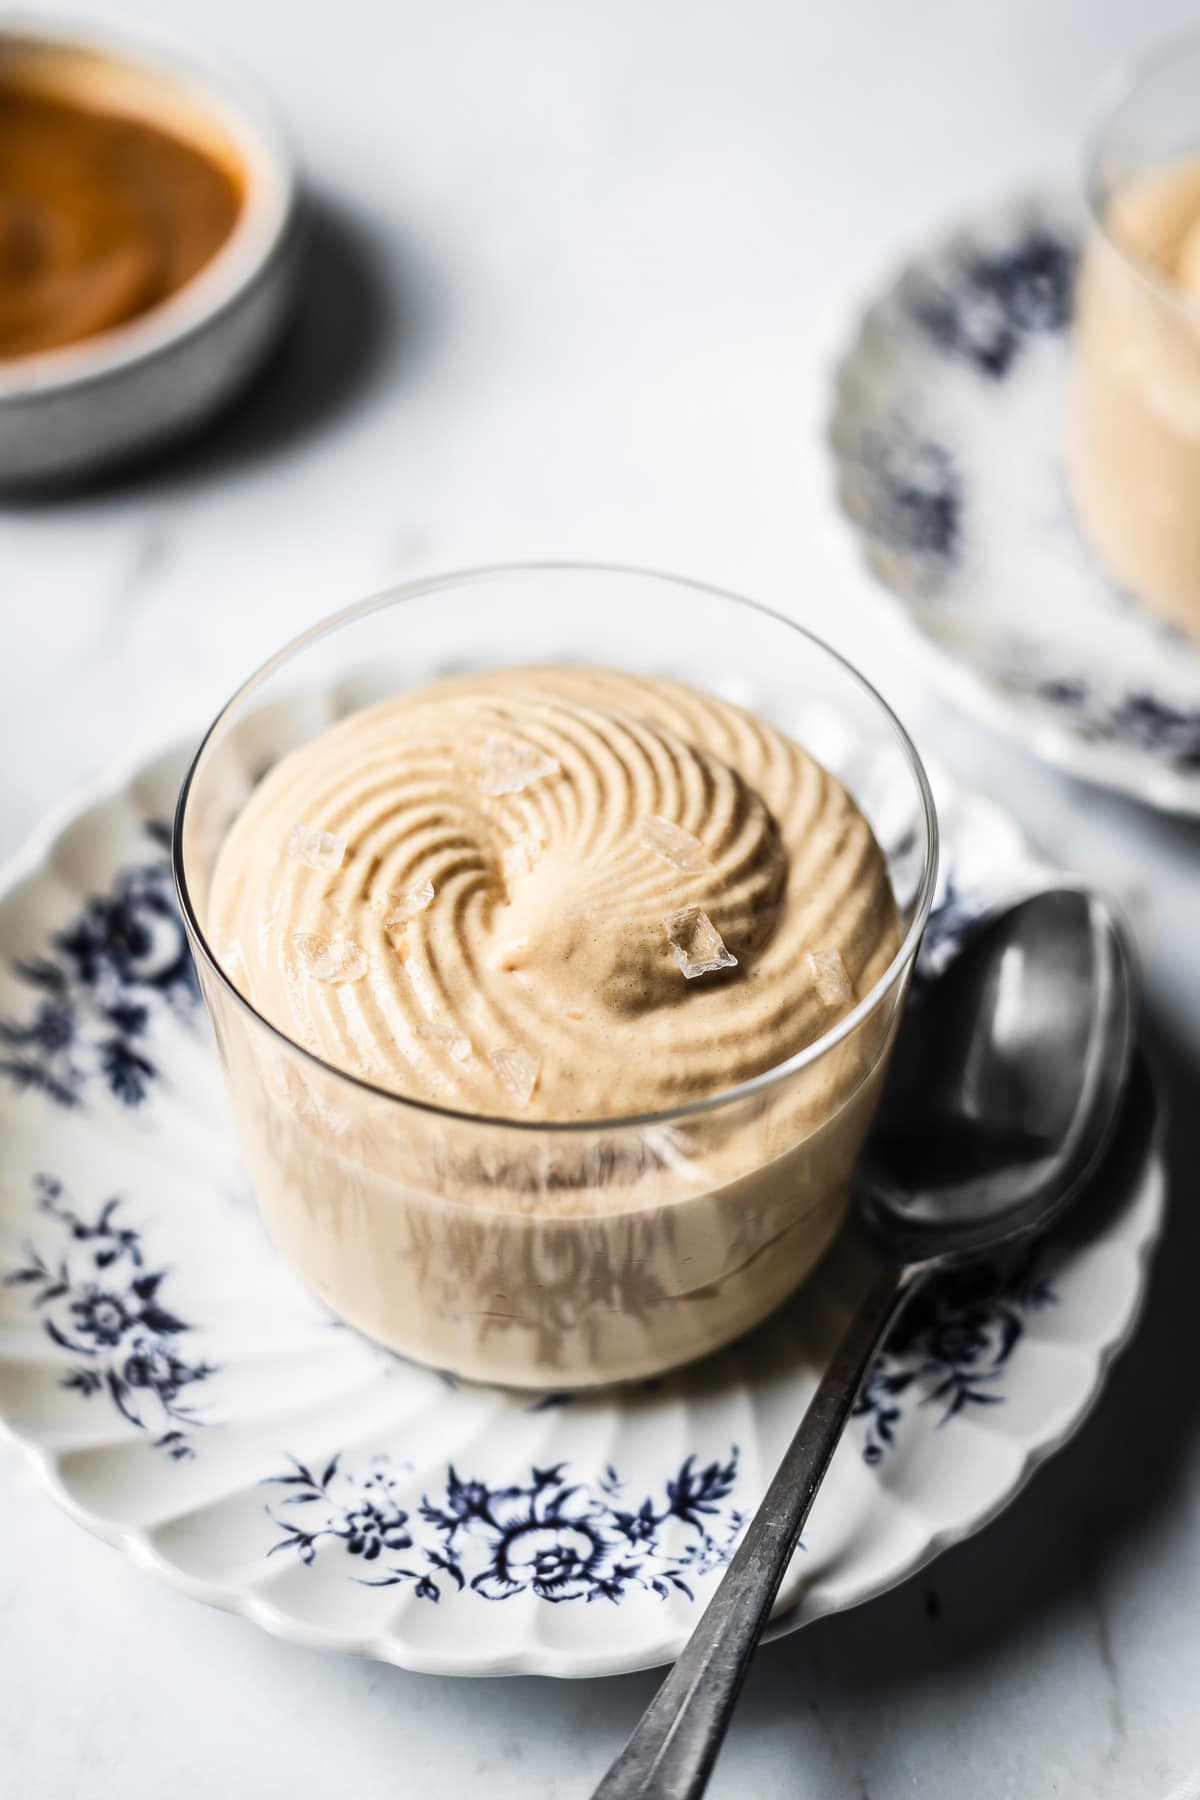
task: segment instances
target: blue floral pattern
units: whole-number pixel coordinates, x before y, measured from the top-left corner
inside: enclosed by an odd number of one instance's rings
[[[60,1385],[88,1402],[102,1393],[129,1424],[148,1434],[153,1447],[179,1462],[193,1456],[192,1434],[206,1422],[186,1392],[217,1372],[207,1361],[184,1353],[183,1342],[193,1329],[164,1303],[161,1291],[169,1272],[147,1267],[140,1231],[120,1221],[120,1197],[109,1197],[91,1219],[71,1205],[59,1180],[40,1174],[35,1180],[36,1209],[58,1228],[67,1248],[50,1254],[29,1243],[22,1263],[4,1276],[4,1287],[26,1287],[46,1335],[70,1361]]]
[[[38,995],[31,1014],[22,1019],[0,1019],[0,1072],[18,1091],[35,1090],[66,1109],[80,1106],[95,1077],[123,1106],[138,1107],[161,1072],[147,1045],[155,1014],[192,1017],[199,998],[198,982],[172,889],[169,858],[165,855],[119,873],[110,892],[90,899],[77,919],[51,937],[49,954],[14,962],[14,973]],[[165,850],[170,832],[160,821],[149,821],[144,829]]]
[[[1084,677],[1009,670],[1004,680],[1016,692],[1042,700],[1067,713],[1082,736],[1095,741],[1124,743],[1148,752],[1181,771],[1200,770],[1200,706],[1182,705],[1138,688],[1110,695]]]
[[[1195,654],[1187,638],[1143,610],[1094,557],[1077,522],[1054,425],[1061,413],[1082,233],[1077,209],[1050,195],[1030,196],[969,221],[951,242],[919,254],[866,314],[857,342],[840,369],[831,438],[839,471],[841,500],[873,576],[898,599],[912,626],[945,660],[971,672],[1014,727],[1040,721],[1046,734],[1033,745],[1055,760],[1091,767],[1097,779],[1170,806],[1173,792],[1192,810],[1200,767],[1200,708]]]
[[[997,1405],[1004,1400],[998,1382],[1024,1334],[1028,1315],[1056,1303],[1056,1294],[1030,1254],[1017,1267],[962,1271],[929,1285],[909,1304],[868,1376],[854,1410],[854,1416],[866,1420],[863,1454],[868,1464],[879,1464],[895,1446],[897,1430],[910,1403],[939,1409],[938,1424],[943,1425],[967,1407]]]
[[[358,1472],[334,1455],[319,1474],[299,1460],[267,1482],[290,1491],[267,1512],[283,1534],[267,1554],[294,1553],[308,1567],[333,1546],[358,1563],[353,1578],[372,1587],[407,1584],[418,1598],[437,1603],[445,1590],[499,1602],[526,1592],[549,1604],[573,1600],[620,1602],[632,1589],[667,1597],[673,1590],[694,1601],[695,1582],[728,1562],[745,1518],[730,1502],[738,1477],[738,1450],[733,1446],[727,1458],[699,1466],[690,1455],[658,1495],[631,1495],[611,1465],[594,1482],[575,1479],[564,1463],[529,1470],[528,1480],[495,1487],[477,1478],[464,1479],[450,1466],[441,1493],[423,1497],[415,1514],[401,1503],[403,1466],[381,1454]]]
[[[953,564],[961,545],[963,501],[961,478],[952,454],[944,445],[909,428],[903,421],[893,420],[889,429],[864,432],[859,451],[860,472],[865,481],[866,517],[875,536],[903,556],[910,580],[923,591],[932,591]]]
[[[919,285],[911,300],[910,315],[916,325],[941,351],[964,359],[986,376],[999,381],[1007,376],[1030,339],[1063,334],[1070,319],[1079,248],[1073,237],[1041,223],[1029,227],[1007,245],[971,252],[952,259],[934,278]]]

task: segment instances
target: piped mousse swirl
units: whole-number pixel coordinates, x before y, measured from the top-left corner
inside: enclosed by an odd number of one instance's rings
[[[883,857],[866,820],[842,785],[792,739],[736,706],[678,683],[583,667],[532,667],[454,678],[401,695],[348,716],[279,762],[253,792],[222,845],[205,914],[209,937],[229,976],[267,1020],[329,1064],[397,1094],[491,1116],[570,1121],[661,1111],[726,1090],[777,1065],[827,1031],[879,979],[898,947],[898,919]]]

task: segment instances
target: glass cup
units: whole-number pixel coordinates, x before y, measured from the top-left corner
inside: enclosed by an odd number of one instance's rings
[[[874,689],[831,649],[767,608],[695,583],[625,568],[544,565],[483,570],[413,583],[346,610],[299,637],[250,678],[220,713],[199,749],[179,797],[173,848],[178,892],[262,1217],[281,1254],[337,1315],[395,1351],[464,1376],[519,1386],[565,1389],[645,1377],[719,1347],[758,1322],[802,1282],[844,1219],[852,1168],[874,1107],[931,898],[936,870],[936,820],[927,780],[908,736]],[[347,712],[453,671],[564,661],[672,676],[749,706],[838,768],[882,843],[902,919],[900,948],[874,987],[825,1035],[776,1067],[734,1088],[665,1113],[563,1124],[477,1116],[376,1088],[323,1062],[259,1015],[228,977],[204,929],[210,880],[222,838],[251,790],[277,760]]]
[[[1089,228],[1076,296],[1075,359],[1068,437],[1069,476],[1079,522],[1107,568],[1135,597],[1178,628],[1200,637],[1200,36],[1165,47],[1117,80],[1103,111],[1085,170]]]

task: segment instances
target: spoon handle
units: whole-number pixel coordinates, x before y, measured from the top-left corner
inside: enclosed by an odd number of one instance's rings
[[[626,1745],[594,1792],[593,1800],[696,1800],[704,1791],[755,1648],[810,1509],[882,1336],[924,1272],[922,1265],[886,1265],[875,1274],[822,1379],[773,1480],[692,1635]]]

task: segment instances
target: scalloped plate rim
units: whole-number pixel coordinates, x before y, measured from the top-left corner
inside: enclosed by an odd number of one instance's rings
[[[128,1557],[135,1566],[191,1598],[246,1619],[275,1637],[310,1648],[364,1657],[417,1673],[475,1678],[529,1675],[559,1679],[603,1678],[661,1666],[676,1656],[683,1640],[679,1633],[664,1633],[664,1641],[633,1659],[614,1648],[588,1657],[573,1649],[569,1667],[562,1667],[562,1653],[553,1647],[528,1643],[518,1652],[503,1652],[492,1660],[424,1652],[390,1638],[333,1629],[282,1611],[256,1594],[210,1577],[190,1575],[157,1552],[144,1530],[110,1521],[84,1507],[61,1478],[56,1451],[25,1438],[8,1419],[0,1415],[0,1441],[13,1446],[45,1492],[75,1524]],[[1038,1468],[1070,1440],[1101,1396],[1112,1363],[1130,1341],[1145,1303],[1149,1260],[1162,1232],[1169,1185],[1161,1153],[1164,1112],[1161,1085],[1155,1080],[1156,1129],[1143,1169],[1129,1197],[1149,1206],[1138,1236],[1128,1244],[1137,1273],[1128,1309],[1115,1332],[1087,1349],[1087,1372],[1076,1404],[1058,1429],[1042,1440],[1023,1446],[1019,1469],[1005,1487],[964,1518],[933,1532],[916,1554],[846,1600],[807,1608],[802,1598],[770,1622],[764,1641],[773,1642],[824,1616],[848,1610],[890,1591],[926,1567],[945,1550],[969,1538],[999,1515],[1023,1490]],[[171,733],[170,739],[121,758],[94,779],[76,782],[0,868],[0,906],[19,884],[46,866],[61,835],[85,813],[130,791],[137,779],[166,755],[184,753],[191,737]],[[1049,870],[1011,814],[988,796],[956,783],[963,797],[1019,831],[1028,855]]]
[[[214,1580],[191,1577],[155,1552],[144,1531],[114,1526],[83,1508],[59,1477],[55,1455],[21,1437],[6,1419],[0,1416],[0,1440],[19,1451],[47,1494],[77,1526],[128,1557],[135,1566],[189,1598],[246,1619],[277,1638],[309,1648],[375,1660],[419,1674],[481,1678],[527,1675],[559,1679],[604,1678],[662,1666],[679,1652],[675,1645],[658,1657],[632,1663],[615,1652],[566,1671],[554,1667],[554,1653],[528,1654],[483,1676],[477,1667],[465,1672],[452,1657],[395,1655],[396,1645],[312,1626]],[[864,1588],[851,1603],[807,1609],[801,1601],[770,1621],[763,1642],[772,1643],[822,1618],[857,1608],[905,1583],[950,1548],[969,1539],[997,1518],[1024,1490],[1040,1468],[1076,1435],[1102,1396],[1112,1365],[1132,1340],[1146,1304],[1149,1260],[1159,1243],[1165,1219],[1168,1190],[1161,1154],[1164,1120],[1161,1084],[1155,1077],[1156,1123],[1142,1181],[1153,1189],[1150,1217],[1136,1248],[1138,1280],[1126,1315],[1115,1334],[1098,1347],[1091,1379],[1060,1431],[1025,1449],[1020,1468],[1011,1485],[964,1521],[933,1533],[920,1552],[877,1584]],[[0,870],[0,900],[8,889]]]
[[[1200,817],[1200,775],[1180,775],[1120,746],[1091,744],[1031,704],[1007,696],[981,672],[923,627],[910,603],[871,568],[867,538],[847,511],[841,496],[842,455],[835,436],[843,404],[843,382],[862,351],[872,315],[925,258],[944,251],[979,219],[1033,200],[1064,200],[1063,188],[1025,186],[975,212],[966,212],[930,231],[920,246],[892,259],[883,275],[854,300],[851,327],[840,326],[825,365],[833,370],[820,427],[824,464],[817,512],[824,539],[844,579],[940,689],[962,712],[980,719],[999,734],[1065,774],[1181,817]]]

